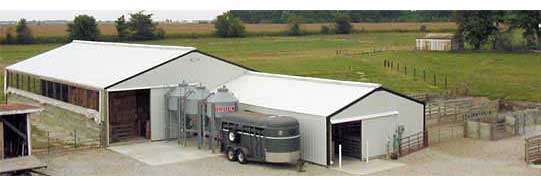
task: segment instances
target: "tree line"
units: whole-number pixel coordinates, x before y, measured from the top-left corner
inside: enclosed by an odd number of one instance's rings
[[[523,31],[522,36],[526,43],[526,48],[533,49],[541,49],[541,33],[540,29],[541,23],[541,11],[454,11],[454,20],[457,25],[456,38],[458,39],[460,48],[463,49],[466,42],[469,45],[475,50],[481,49],[482,46],[487,44],[491,45],[490,49],[505,50],[513,50],[512,43],[512,34],[515,30],[520,29]]]
[[[127,21],[124,15],[120,16],[115,22],[115,26],[117,31],[117,41],[136,40],[146,40],[161,39],[165,38],[165,31],[157,26],[159,25],[151,19],[154,14],[145,14],[143,10],[129,15],[129,19]],[[67,24],[68,41],[75,40],[84,40],[93,41],[100,40],[101,34],[96,20],[93,16],[85,15],[79,15],[75,17],[73,21]],[[5,44],[30,44],[35,42],[31,31],[27,24],[27,20],[23,18],[18,21],[16,27],[15,35],[14,36],[10,30],[6,31],[5,37],[1,42]]]
[[[526,43],[526,47],[530,49],[539,49],[541,45],[541,33],[540,29],[541,11],[228,11],[218,16],[214,21],[215,35],[219,37],[246,37],[245,22],[254,23],[259,23],[279,17],[275,22],[285,22],[289,25],[285,35],[298,36],[306,34],[301,24],[315,22],[326,22],[331,24],[321,26],[320,34],[348,34],[353,32],[352,23],[360,20],[359,14],[368,13],[367,18],[373,18],[382,20],[396,19],[403,16],[408,17],[414,17],[435,16],[431,19],[442,19],[454,21],[457,25],[455,36],[459,42],[459,48],[464,48],[464,44],[468,44],[475,50],[480,49],[483,45],[490,44],[492,49],[505,50],[512,50],[512,32],[520,28],[523,32],[522,36]],[[166,32],[158,26],[152,19],[152,14],[146,14],[142,11],[129,15],[129,20],[123,15],[115,21],[117,33],[117,41],[164,39]],[[80,15],[75,17],[73,21],[67,24],[68,40],[99,40],[100,32],[95,18],[87,15]],[[15,36],[8,30],[2,43],[11,44],[28,44],[33,43],[33,37],[25,19],[21,19],[16,26]],[[420,27],[421,32],[427,27]]]
[[[340,14],[340,15],[344,14],[350,17],[351,21],[355,23],[362,22],[447,22],[452,20],[453,16],[453,11],[435,11],[431,10],[417,11],[409,11],[403,10],[399,11],[395,10],[355,10],[349,11],[315,10],[232,10],[231,13],[242,21],[248,23],[254,24],[259,23],[276,23],[287,24],[290,16],[299,16],[305,19],[305,23],[331,23],[335,21],[336,15]]]

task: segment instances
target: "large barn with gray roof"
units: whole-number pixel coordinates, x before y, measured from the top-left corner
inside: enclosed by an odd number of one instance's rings
[[[125,126],[125,128],[134,128],[135,136],[157,142],[166,138],[163,130],[165,102],[164,97],[168,90],[182,82],[198,83],[212,91],[225,85],[238,99],[239,105],[238,109],[268,114],[296,117],[300,124],[302,157],[306,161],[322,165],[330,165],[335,159],[338,143],[343,145],[348,155],[362,159],[377,157],[386,153],[386,145],[399,127],[404,129],[403,136],[425,133],[424,103],[382,87],[380,84],[343,81],[263,73],[205,53],[192,47],[164,46],[84,41],[74,41],[70,43],[9,66],[5,68],[4,92],[36,100],[75,112],[91,116],[97,124],[104,124],[105,137],[103,143],[108,145],[117,141],[112,138],[116,136],[112,128],[119,115],[132,121],[137,126]]]

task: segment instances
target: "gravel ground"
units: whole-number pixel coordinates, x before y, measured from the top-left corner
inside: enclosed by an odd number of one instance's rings
[[[49,158],[49,168],[42,171],[51,175],[226,175],[300,175],[304,176],[315,175],[349,175],[333,169],[307,163],[305,167],[306,172],[298,173],[295,166],[288,166],[257,163],[251,163],[244,165],[228,161],[221,156],[186,162],[156,166],[150,166],[129,157],[107,150],[88,150]],[[541,169],[529,167],[523,162],[523,137],[514,137],[497,141],[487,141],[459,138],[433,145],[429,148],[409,155],[399,160],[404,166],[377,173],[371,175],[541,175]]]
[[[258,163],[251,163],[244,165],[226,160],[223,156],[214,157],[186,162],[156,166],[150,166],[131,158],[109,150],[91,150],[89,151],[76,152],[56,157],[49,159],[49,167],[41,172],[52,175],[196,175],[220,175],[224,176],[235,175],[275,175],[279,176],[284,175],[311,176],[309,175],[347,175],[347,174],[327,168],[307,163],[305,167],[306,172],[298,173],[295,166],[274,165]]]
[[[399,161],[408,165],[375,174],[373,175],[537,175],[541,175],[541,169],[530,167],[524,162],[524,144],[523,137],[514,137],[495,141],[487,141],[461,138],[433,145],[429,148],[423,150],[409,155],[399,160]]]

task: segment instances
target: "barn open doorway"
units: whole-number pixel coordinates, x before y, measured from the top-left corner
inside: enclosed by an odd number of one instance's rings
[[[29,138],[28,133],[28,124],[26,114],[15,114],[13,115],[5,115],[0,117],[0,132],[2,133],[0,136],[0,142],[4,143],[0,147],[3,147],[1,152],[4,153],[0,157],[0,159],[5,158],[5,159],[29,155],[29,142],[27,138]]]
[[[337,162],[339,155],[339,145],[342,145],[342,156],[346,156],[352,158],[356,158],[361,159],[362,155],[362,150],[361,145],[362,147],[361,134],[361,121],[351,121],[349,122],[345,122],[332,125],[332,132],[333,150],[335,162]]]
[[[150,89],[144,89],[142,90],[122,91],[109,93],[109,127],[110,141],[111,143],[141,139],[150,139]]]

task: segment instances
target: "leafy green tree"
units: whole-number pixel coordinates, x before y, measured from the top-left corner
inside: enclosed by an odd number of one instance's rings
[[[68,36],[69,40],[87,40],[92,41],[97,40],[100,34],[100,32],[98,28],[98,26],[94,17],[86,15],[79,15],[75,17],[73,22],[69,23],[68,23],[67,27],[68,25],[67,31],[69,34]]]
[[[236,17],[230,12],[225,12],[225,13],[217,17],[217,19],[215,23],[216,35],[220,37],[244,37],[245,35],[245,29],[244,25],[240,19]]]
[[[128,23],[128,25],[130,32],[131,39],[138,40],[149,40],[158,38],[157,33],[157,23],[154,23],[152,19],[153,14],[144,14],[144,11],[140,11],[134,14],[130,14],[130,19]]]
[[[344,13],[339,13],[336,15],[335,22],[335,30],[336,34],[349,34],[352,32],[351,17],[348,15]]]
[[[524,30],[522,36],[526,41],[526,45],[531,48],[536,47],[541,47],[541,32],[539,26],[541,22],[541,11],[511,11],[507,17],[507,21],[511,24],[510,28],[520,28]]]
[[[302,17],[295,15],[290,15],[288,18],[288,24],[289,26],[288,35],[294,36],[298,36],[303,35],[303,33],[301,29],[301,24],[303,21]]]
[[[26,20],[26,19],[22,18],[24,19],[20,19],[16,26],[16,42],[22,44],[29,44],[33,42],[33,37],[31,31],[28,26]]]
[[[117,35],[120,41],[123,41],[128,39],[128,33],[129,35],[128,29],[128,25],[125,20],[125,16],[123,14],[122,16],[118,18],[115,22],[116,25],[115,26],[117,31]]]
[[[500,21],[500,16],[496,15],[493,11],[465,11],[458,14],[462,17],[456,19],[461,20],[456,22],[458,25],[463,27],[463,32],[465,41],[472,46],[476,50],[480,49],[481,45],[488,42],[493,34],[498,31],[498,25]]]

